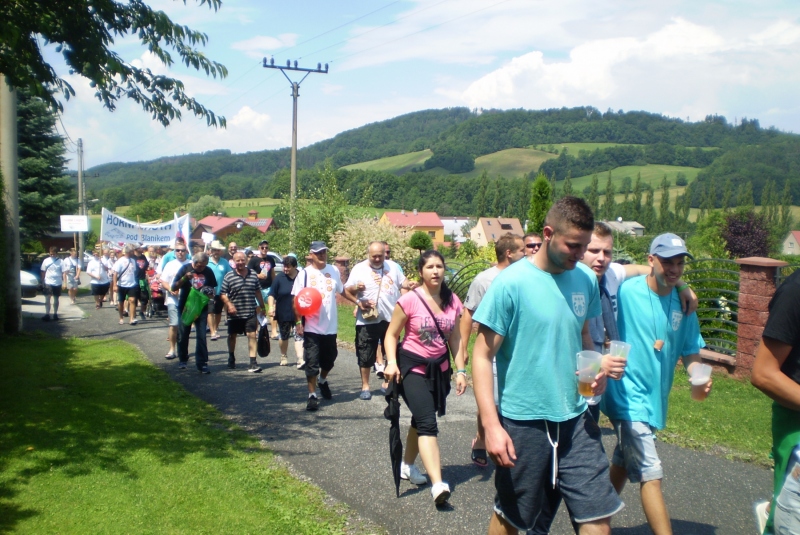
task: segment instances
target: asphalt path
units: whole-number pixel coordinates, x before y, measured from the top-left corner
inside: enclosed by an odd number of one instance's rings
[[[462,396],[456,396],[454,387],[447,403],[447,415],[439,420],[443,476],[453,489],[449,509],[434,508],[429,486],[417,487],[403,480],[399,499],[395,495],[388,454],[388,421],[382,417],[386,404],[379,391],[379,380],[372,375],[373,399],[368,401],[359,400],[360,382],[354,351],[341,346],[336,364],[329,377],[334,399],[321,401],[318,413],[305,412],[306,384],[304,373],[293,366],[280,367],[277,343],[273,341],[271,356],[259,360],[264,372],[255,375],[246,371],[247,356],[245,340],[240,336],[237,354],[238,369],[228,370],[225,338],[209,343],[211,375],[197,373],[193,360],[194,338],[191,342],[189,369],[178,370],[176,362],[163,359],[168,348],[165,318],[154,318],[135,325],[118,325],[116,311],[106,308],[95,310],[91,296],[80,296],[76,307],[62,302],[61,321],[42,323],[40,299],[25,301],[25,330],[39,329],[61,336],[122,339],[139,347],[149,360],[194,395],[216,407],[226,416],[256,436],[287,463],[293,471],[314,483],[336,500],[348,505],[365,523],[367,531],[383,531],[393,534],[486,534],[494,496],[493,470],[474,467],[469,457],[471,440],[475,432],[475,403],[471,388]],[[727,535],[756,533],[751,504],[770,495],[771,472],[763,468],[661,443],[657,445],[666,476],[662,485],[676,535]],[[635,535],[650,533],[640,503],[638,485],[628,485],[621,496],[627,506],[611,520],[614,534]],[[550,532],[557,535],[574,533],[563,505]],[[607,453],[613,451],[614,434],[606,427],[603,440]],[[403,437],[409,425],[410,414],[403,404],[401,422]],[[289,362],[296,361],[290,343]]]

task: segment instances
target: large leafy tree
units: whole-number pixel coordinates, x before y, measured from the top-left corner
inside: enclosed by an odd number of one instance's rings
[[[76,193],[64,175],[65,149],[63,138],[56,131],[56,115],[43,99],[31,95],[29,90],[20,90],[18,96],[18,113],[17,117],[20,232],[23,243],[37,240],[48,234],[56,231],[60,228],[59,215],[74,213],[77,207]]]
[[[133,35],[166,66],[171,66],[175,60],[215,77],[225,77],[228,71],[223,65],[209,59],[194,47],[207,44],[208,35],[175,23],[163,12],[154,10],[141,0],[114,1],[110,0],[15,0],[0,2],[0,70],[8,79],[11,85],[19,89],[27,88],[36,96],[58,109],[62,108],[58,96],[68,99],[75,94],[74,89],[43,59],[41,44],[55,44],[71,71],[87,78],[96,91],[95,96],[108,110],[114,110],[119,99],[126,97],[132,99],[165,126],[175,119],[180,119],[182,109],[204,118],[209,125],[225,125],[225,117],[220,117],[186,94],[183,83],[178,79],[153,73],[150,69],[137,67],[128,62],[112,49],[115,39]],[[195,0],[200,4],[216,10],[221,6],[221,0]]]

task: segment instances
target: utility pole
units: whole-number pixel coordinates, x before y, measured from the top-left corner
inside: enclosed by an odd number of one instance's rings
[[[86,216],[86,205],[83,181],[83,145],[82,140],[80,137],[77,142],[78,172],[78,193],[79,215]],[[84,251],[84,232],[78,232],[78,257],[79,265],[83,265]]]
[[[293,66],[291,61],[287,59],[286,66],[274,65],[274,58],[270,58],[269,63],[266,57],[263,60],[263,68],[279,69],[291,84],[293,101],[293,116],[290,182],[290,248],[294,249],[295,242],[296,220],[296,163],[297,141],[297,102],[299,95],[299,89],[300,85],[310,73],[328,73],[328,64],[326,63],[323,71],[322,64],[318,63],[316,69],[311,69],[298,67],[298,63],[295,59]],[[298,71],[306,73],[299,82],[292,81],[286,73],[287,70],[292,71]]]
[[[20,256],[18,176],[17,156],[18,152],[17,135],[17,97],[16,90],[8,84],[4,75],[0,74],[0,166],[3,178],[3,198],[5,206],[4,220],[5,234],[5,249],[2,253],[5,257],[6,269],[4,282],[5,300],[4,321],[1,330],[8,334],[15,334],[21,331],[22,322],[20,277],[19,272],[21,267]]]

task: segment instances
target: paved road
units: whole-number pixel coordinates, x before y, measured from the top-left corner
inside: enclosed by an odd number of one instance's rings
[[[118,326],[115,312],[106,308],[96,311],[89,296],[79,297],[77,307],[65,305],[61,314],[65,321],[44,323],[29,314],[25,319],[25,329],[43,329],[58,335],[98,338],[114,337],[136,344],[153,363],[192,393],[211,404],[262,440],[291,466],[336,499],[349,505],[362,517],[392,534],[485,534],[494,492],[492,470],[475,468],[469,460],[469,447],[474,431],[475,402],[471,390],[459,398],[453,392],[448,400],[448,414],[440,420],[440,441],[444,476],[453,490],[450,511],[437,511],[433,506],[428,487],[417,488],[403,481],[400,498],[396,499],[388,461],[388,423],[382,416],[385,403],[380,395],[367,402],[359,400],[360,381],[353,351],[341,348],[336,365],[329,378],[334,398],[323,402],[318,413],[305,412],[305,375],[293,367],[279,367],[276,344],[270,357],[262,360],[263,374],[248,374],[245,369],[228,370],[225,366],[227,357],[224,340],[209,342],[211,375],[196,373],[191,360],[189,370],[179,371],[174,361],[166,361],[165,320],[148,320],[136,326]],[[768,495],[772,477],[768,470],[660,443],[658,447],[667,476],[663,484],[676,535],[728,535],[756,533],[751,503]],[[613,519],[614,534],[634,535],[650,533],[641,509],[637,487],[628,486],[622,495],[627,507]],[[573,533],[563,506],[551,531],[555,535]],[[614,444],[610,430],[605,430],[604,443],[608,452]],[[33,314],[40,304],[28,301],[26,311]],[[410,418],[406,409],[401,423],[405,433]],[[246,362],[244,347],[239,346],[238,361]],[[379,382],[373,378],[373,392],[378,392]]]

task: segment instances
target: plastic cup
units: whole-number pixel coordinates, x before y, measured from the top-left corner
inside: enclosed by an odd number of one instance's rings
[[[610,350],[609,354],[612,356],[627,358],[631,347],[631,345],[625,342],[621,341],[610,341]]]
[[[601,368],[602,355],[599,352],[585,350],[577,353],[577,367],[579,383],[578,384],[578,390],[581,395],[587,398],[592,398],[594,395],[591,385],[594,381]]]
[[[698,401],[702,401],[706,399],[707,395],[705,391],[706,385],[710,379],[712,369],[710,365],[704,364],[695,364],[692,369],[690,380],[692,386],[691,399]]]

